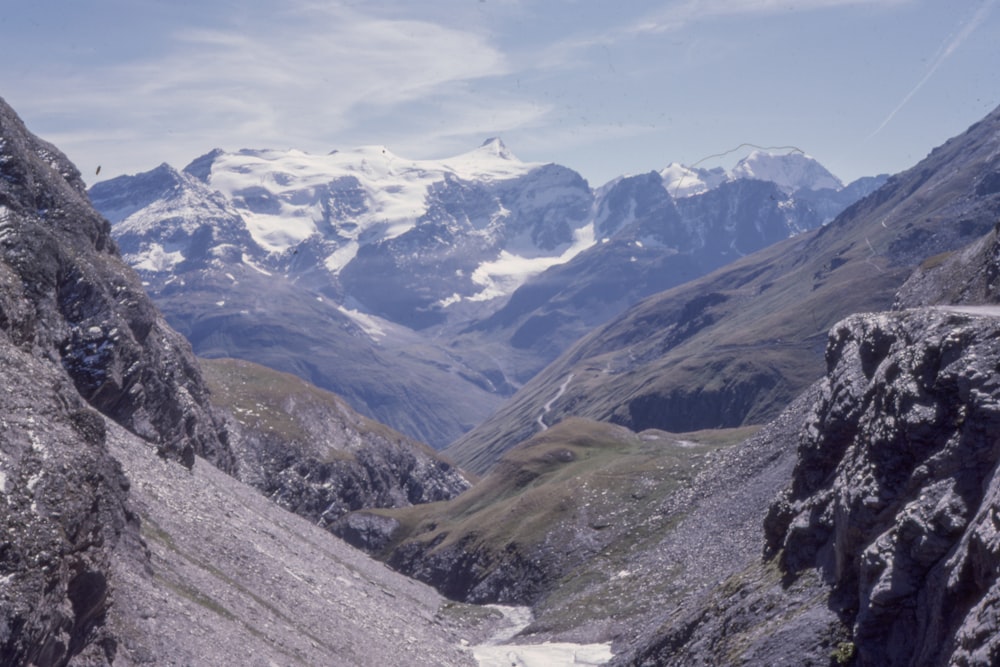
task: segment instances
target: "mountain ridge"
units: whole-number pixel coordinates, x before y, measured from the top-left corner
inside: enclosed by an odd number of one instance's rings
[[[820,375],[826,329],[851,312],[883,310],[891,305],[896,291],[914,268],[928,256],[969,243],[994,227],[998,195],[983,184],[997,167],[999,110],[939,147],[916,166],[889,179],[881,188],[848,207],[832,222],[739,259],[709,275],[651,297],[586,336],[522,388],[498,413],[444,450],[458,462],[480,473],[509,445],[526,439],[532,432],[531,422],[518,415],[538,415],[546,402],[552,400],[550,419],[570,414],[622,424],[639,431],[647,428],[680,431],[763,422],[778,413],[792,398]],[[644,341],[640,331],[658,330],[657,336]],[[574,379],[561,393],[558,389],[571,373]]]

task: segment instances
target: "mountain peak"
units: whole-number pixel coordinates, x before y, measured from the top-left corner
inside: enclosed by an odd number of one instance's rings
[[[192,160],[183,170],[186,173],[193,176],[203,182],[207,184],[210,178],[212,165],[217,158],[225,154],[221,148],[214,148],[213,150]]]
[[[518,160],[499,137],[492,137],[485,140],[480,147],[480,151],[486,152],[506,160]]]
[[[733,179],[745,178],[772,181],[784,190],[791,192],[801,189],[813,190],[826,189],[841,190],[845,185],[815,159],[801,151],[795,151],[784,154],[777,154],[759,150],[755,150],[738,162],[731,172]]]
[[[658,173],[662,177],[664,186],[673,197],[683,197],[703,193],[716,187],[728,179],[724,169],[718,167],[710,170],[694,168],[672,161],[669,165]]]

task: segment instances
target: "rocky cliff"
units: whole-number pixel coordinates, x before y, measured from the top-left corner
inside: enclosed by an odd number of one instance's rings
[[[124,551],[138,539],[138,521],[127,503],[129,484],[118,462],[107,452],[105,420],[81,399],[69,379],[50,361],[40,359],[12,344],[6,331],[0,334],[0,356],[4,369],[0,408],[0,530],[4,536],[0,551],[0,652],[4,665],[64,665],[70,657],[87,652],[98,660],[114,657],[116,640],[103,627],[111,603],[108,571],[112,552],[121,544]]]
[[[0,99],[0,350],[5,368],[0,409],[0,515],[5,537],[0,552],[0,579],[4,603],[0,607],[0,645],[6,664],[61,665],[77,654],[110,660],[117,642],[102,627],[111,602],[108,569],[112,551],[119,548],[141,559],[136,518],[127,503],[129,483],[106,447],[106,417],[116,421],[164,456],[190,467],[198,454],[227,469],[233,465],[225,434],[208,407],[206,391],[187,343],[164,324],[131,271],[119,258],[106,221],[90,208],[79,173],[57,149],[31,135],[13,111]]]
[[[927,309],[851,316],[832,329],[826,351],[827,375],[815,388],[817,400],[800,404],[782,418],[800,422],[797,460],[791,480],[764,516],[765,560],[752,559],[734,566],[731,575],[698,602],[672,614],[643,648],[619,658],[619,664],[693,665],[716,664],[994,665],[1000,658],[997,605],[1000,594],[1000,534],[996,512],[1000,497],[1000,386],[996,375],[1000,362],[1000,342],[995,311],[971,308],[962,312]]]
[[[191,465],[195,455],[202,455],[226,470],[232,465],[224,431],[210,414],[206,393],[187,341],[168,327],[144,292],[133,271],[121,262],[107,222],[91,208],[79,172],[56,148],[31,135],[10,108],[0,100],[0,249],[4,279],[0,303],[0,324],[11,344],[37,357],[60,363],[82,397],[93,407],[157,446],[163,454]]]
[[[851,631],[859,663],[864,665],[993,664],[1000,658],[1000,643],[992,629],[996,624],[995,606],[1000,595],[1000,535],[995,516],[1000,490],[996,469],[1000,456],[1000,388],[996,375],[1000,356],[996,313],[971,308],[963,312],[914,311],[852,318],[834,330],[827,355],[829,369],[823,400],[808,420],[792,484],[772,507],[767,519],[768,552],[776,555],[783,571],[793,577],[806,568],[817,568],[832,587],[831,595]]]

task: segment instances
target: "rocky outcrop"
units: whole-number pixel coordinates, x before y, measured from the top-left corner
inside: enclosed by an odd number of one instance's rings
[[[535,602],[542,593],[551,588],[561,572],[560,554],[553,554],[551,549],[534,553],[511,542],[504,551],[495,551],[477,544],[475,535],[442,549],[434,550],[434,546],[411,541],[396,549],[386,562],[394,569],[418,580],[430,584],[447,597],[472,603],[526,604]]]
[[[807,421],[792,484],[771,509],[766,522],[767,548],[790,578],[815,567],[832,586],[831,598],[851,631],[858,665],[996,664],[1000,656],[995,603],[1000,599],[1000,533],[996,511],[1000,495],[1000,384],[996,377],[1000,354],[997,320],[992,316],[919,310],[893,314],[855,316],[836,327],[827,350],[828,372],[822,400]]]
[[[226,470],[232,465],[224,431],[209,411],[206,392],[188,343],[165,324],[132,271],[121,261],[107,222],[91,208],[78,170],[55,148],[30,134],[13,111],[0,100],[0,252],[5,278],[0,299],[0,324],[12,344],[36,356],[61,364],[82,397],[96,409],[155,445],[163,454],[191,465],[196,454],[204,456]]]
[[[893,313],[861,314],[846,319],[831,330],[826,353],[828,375],[810,390],[814,396],[791,407],[781,419],[799,423],[797,459],[790,481],[762,518],[765,556],[731,561],[730,574],[697,600],[665,614],[662,624],[638,651],[622,653],[616,664],[655,665],[817,665],[846,664],[878,666],[993,665],[1000,659],[997,604],[1000,599],[1000,523],[995,512],[1000,500],[1000,384],[996,375],[1000,359],[1000,338],[992,311],[974,308],[961,312],[924,308]],[[786,432],[784,446],[795,446]],[[709,512],[701,520],[716,521]]]
[[[51,362],[40,360],[11,344],[5,332],[0,332],[0,361],[4,369],[0,405],[0,528],[3,538],[0,548],[0,654],[4,665],[35,665],[42,667],[64,665],[75,656],[88,655],[98,664],[108,664],[116,654],[116,638],[103,627],[112,601],[108,568],[112,553],[122,543],[136,545],[139,523],[127,504],[129,485],[117,461],[108,454],[104,419],[81,400],[71,382]]]
[[[4,369],[0,402],[0,527],[4,536],[0,549],[0,652],[5,665],[107,664],[115,658],[118,640],[104,625],[114,595],[108,567],[116,550],[137,562],[148,562],[138,537],[138,522],[128,503],[129,484],[107,447],[105,417],[115,420],[165,457],[191,466],[199,453],[225,469],[233,465],[225,434],[208,407],[207,393],[187,343],[164,324],[131,270],[120,259],[107,222],[90,207],[78,172],[58,150],[30,134],[15,113],[0,99],[0,361]]]

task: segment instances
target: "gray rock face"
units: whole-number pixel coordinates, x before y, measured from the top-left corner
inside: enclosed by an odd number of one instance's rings
[[[921,309],[892,313],[854,315],[832,329],[827,348],[828,375],[782,415],[781,421],[799,424],[797,462],[786,487],[763,516],[765,558],[736,556],[710,591],[665,614],[663,624],[632,650],[621,653],[616,664],[654,665],[814,665],[847,664],[879,666],[994,665],[1000,658],[997,605],[1000,594],[1000,533],[994,511],[1000,501],[1000,437],[1000,386],[996,373],[1000,352],[997,319],[990,315]],[[790,447],[795,436],[787,431],[777,436]],[[714,522],[717,515],[703,511],[701,521]]]
[[[138,521],[127,505],[129,484],[119,464],[108,454],[104,419],[81,400],[70,381],[57,367],[13,346],[5,333],[0,333],[0,361],[4,369],[3,389],[0,395],[0,532],[4,536],[0,548],[0,653],[4,665],[59,666],[84,652],[108,662],[115,656],[116,640],[103,627],[111,602],[108,570],[113,549],[138,537]]]
[[[105,414],[166,456],[190,466],[199,453],[226,469],[232,462],[224,432],[209,411],[206,393],[187,343],[164,324],[131,271],[119,258],[108,224],[90,207],[78,172],[58,150],[30,134],[15,113],[0,99],[0,356],[5,371],[0,401],[0,518],[4,537],[0,552],[0,651],[6,664],[63,665],[72,659],[99,665],[113,660],[118,640],[104,628],[112,591],[108,573],[112,551],[118,549],[141,561],[136,518],[127,505],[129,483],[106,446]]]
[[[833,331],[827,353],[829,369],[822,398],[805,425],[792,485],[770,509],[766,524],[769,553],[776,555],[784,572],[793,577],[805,569],[817,568],[832,586],[832,599],[852,632],[859,665],[892,665],[993,664],[1000,658],[1000,640],[989,628],[995,628],[1000,540],[995,514],[1000,486],[995,469],[1000,456],[1000,386],[996,374],[1000,351],[997,322],[993,317],[921,310],[850,318]]]
[[[348,543],[369,553],[375,554],[384,550],[389,544],[400,525],[399,521],[393,518],[370,513],[361,513],[357,512],[345,515],[333,525],[333,531]]]
[[[31,135],[10,108],[0,100],[0,250],[5,278],[0,303],[0,325],[7,333],[12,344],[39,357],[60,362],[81,395],[93,407],[154,444],[165,454],[191,465],[197,453],[225,468],[232,466],[223,431],[208,410],[207,397],[188,343],[168,327],[144,293],[133,271],[121,261],[107,222],[90,207],[79,173],[57,149]]]
[[[261,490],[281,506],[297,514],[315,520],[320,526],[326,526],[350,511],[368,508],[400,507],[451,499],[470,485],[457,469],[428,453],[413,449],[404,437],[397,440],[373,439],[350,460],[326,461],[310,457],[294,460],[294,452],[263,442],[262,456],[258,460],[268,480]]]

